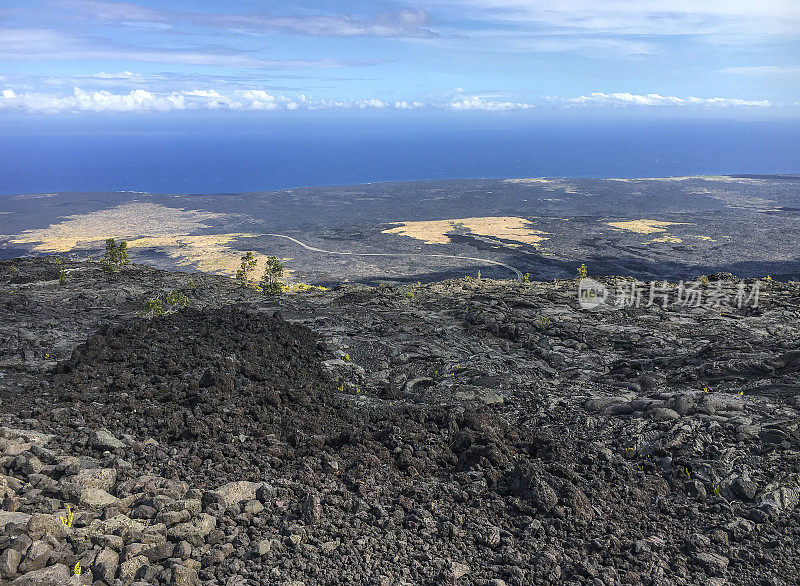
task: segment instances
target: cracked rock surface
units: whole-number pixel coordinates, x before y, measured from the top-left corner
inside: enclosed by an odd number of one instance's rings
[[[456,280],[417,286],[346,286],[270,299],[221,277],[166,272],[135,266],[109,278],[94,263],[67,263],[67,283],[61,286],[48,258],[0,263],[0,577],[11,584],[510,584],[793,584],[800,573],[800,284],[767,282],[759,309],[661,308],[581,311],[574,281],[522,283],[486,280]],[[176,289],[190,297],[191,307],[157,319],[140,315],[145,299]]]

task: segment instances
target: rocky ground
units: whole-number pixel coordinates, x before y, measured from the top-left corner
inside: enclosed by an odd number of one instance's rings
[[[13,584],[472,584],[476,585],[581,584],[795,584],[800,573],[800,284],[765,281],[759,309],[657,307],[598,312],[579,309],[575,280],[527,283],[462,279],[417,286],[345,286],[269,299],[226,278],[133,266],[109,277],[94,263],[68,262],[63,286],[54,259],[20,259],[0,264],[0,578]],[[187,295],[191,305],[163,318],[143,316],[144,302],[173,289]],[[736,278],[717,274],[728,286],[736,288]]]

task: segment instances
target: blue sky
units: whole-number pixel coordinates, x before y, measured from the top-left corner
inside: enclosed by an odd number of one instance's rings
[[[399,2],[393,0],[291,1],[237,1],[113,2],[97,0],[22,0],[0,4],[0,112],[39,115],[79,112],[201,112],[256,111],[275,116],[311,110],[538,112],[589,110],[693,112],[714,116],[735,111],[746,115],[800,116],[800,2],[796,0],[427,0]]]

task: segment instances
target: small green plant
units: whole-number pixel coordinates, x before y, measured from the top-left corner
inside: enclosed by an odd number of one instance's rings
[[[251,251],[249,251],[241,257],[240,267],[236,273],[236,278],[242,285],[244,287],[252,286],[250,274],[257,266],[258,262]]]
[[[76,563],[73,569],[73,574],[77,576],[80,576],[82,572],[82,568],[81,567],[80,562],[76,562]]]
[[[144,303],[144,311],[148,316],[155,317],[159,317],[165,315],[165,313],[162,301],[158,298],[148,298]]]
[[[55,262],[59,267],[59,284],[63,287],[66,283],[66,274],[64,265],[64,261],[59,257],[57,257]]]
[[[179,307],[186,307],[190,305],[189,298],[185,295],[176,290],[172,290],[167,294],[165,299],[166,303],[172,306]]]
[[[549,328],[551,324],[551,319],[547,316],[541,316],[538,322],[538,326],[540,330],[544,332],[545,331]]]
[[[581,264],[580,267],[577,268],[578,280],[586,278],[588,274],[588,270],[585,264]]]
[[[684,474],[687,478],[687,479],[691,480],[692,476],[691,477],[691,473],[688,468],[685,467],[684,470]]]
[[[186,295],[176,290],[170,290],[163,299],[159,296],[145,300],[144,305],[144,314],[149,317],[159,317],[173,313],[179,309],[190,305],[190,300]]]
[[[130,263],[127,248],[127,242],[123,240],[118,243],[113,237],[106,240],[106,251],[101,262],[105,272],[110,273],[116,273],[123,267]]]
[[[282,285],[282,293],[295,293],[315,290],[318,291],[325,291],[329,290],[326,287],[317,285],[312,285],[305,283],[294,283],[286,285]]]
[[[414,299],[415,295],[413,291],[408,291],[405,293],[405,297],[409,299]]]
[[[715,496],[719,496],[720,494],[720,490],[718,484],[714,483],[711,484],[710,492]]]
[[[74,512],[69,504],[67,507],[67,512],[66,516],[60,516],[59,519],[62,524],[67,527],[71,529],[74,519]]]
[[[350,362],[351,360],[349,353],[345,352],[343,358],[346,362]]]
[[[710,284],[710,280],[709,279],[706,275],[701,275],[699,279],[701,283],[703,286],[707,286]]]
[[[266,259],[264,272],[260,284],[262,290],[265,295],[276,296],[284,292],[284,286],[281,280],[283,278],[285,266],[276,256],[270,256]]]
[[[481,272],[479,269],[477,275],[477,280],[481,280]]]
[[[12,274],[14,274],[18,273],[18,267],[17,269],[16,265],[12,264],[10,270]]]
[[[522,278],[522,282],[528,284],[526,283],[530,283],[530,273],[525,273],[523,277]]]
[[[464,278],[465,281],[472,281],[472,277],[468,275],[465,275]]]

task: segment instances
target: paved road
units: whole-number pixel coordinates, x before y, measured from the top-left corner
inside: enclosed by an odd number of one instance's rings
[[[517,280],[521,281],[523,277],[522,273],[514,267],[501,262],[486,259],[454,255],[438,254],[410,253],[362,253],[331,251],[310,246],[295,238],[286,235],[280,234],[267,233],[266,236],[283,238],[291,241],[310,251],[326,254],[349,256],[372,256],[395,257],[419,257],[456,259],[472,261],[490,264],[503,267],[515,273]]]

